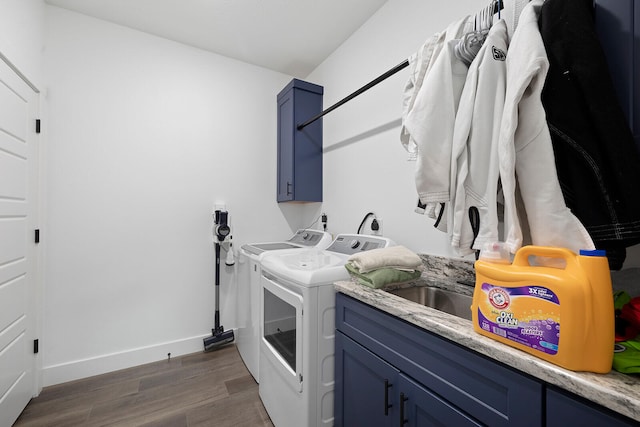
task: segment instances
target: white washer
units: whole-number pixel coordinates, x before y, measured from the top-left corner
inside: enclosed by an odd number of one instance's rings
[[[391,240],[378,236],[343,234],[338,236],[326,250],[310,249],[280,254],[268,254],[262,260],[262,288],[263,292],[262,333],[260,344],[259,394],[275,427],[333,426],[334,387],[335,281],[349,280],[349,275],[344,266],[350,255],[363,251],[391,246],[395,244]]]
[[[330,233],[316,230],[300,229],[287,241],[244,244],[239,251],[237,297],[237,313],[238,327],[236,335],[236,344],[242,359],[255,380],[259,382],[259,343],[261,335],[261,285],[260,281],[261,273],[261,260],[266,254],[274,252],[280,253],[305,249],[312,247],[320,249],[324,249],[330,245],[332,241]]]

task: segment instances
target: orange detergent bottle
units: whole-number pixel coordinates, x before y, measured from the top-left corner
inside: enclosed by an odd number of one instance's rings
[[[582,251],[577,255],[568,249],[536,246],[526,246],[518,250],[512,263],[494,256],[482,257],[475,263],[476,281],[471,309],[474,330],[481,334],[573,371],[586,371],[598,373],[608,373],[612,367],[614,340],[614,311],[610,271],[604,251]],[[530,256],[543,257],[544,265],[532,264]],[[556,261],[553,267],[549,261]]]

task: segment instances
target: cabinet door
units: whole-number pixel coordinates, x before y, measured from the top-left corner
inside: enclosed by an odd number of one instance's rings
[[[577,396],[573,396],[548,386],[546,396],[546,427],[560,427],[571,426],[598,427],[602,426],[613,427],[636,426],[640,425],[639,423],[627,418],[623,417],[593,403],[585,401]]]
[[[294,194],[293,190],[294,180],[294,135],[295,131],[294,114],[294,91],[290,91],[278,99],[278,131],[277,150],[278,154],[277,163],[277,202],[294,200]]]
[[[397,425],[399,411],[396,398],[399,394],[399,374],[398,370],[338,331],[335,337],[335,427],[346,427],[361,426],[372,427]]]
[[[277,96],[278,137],[277,190],[277,202],[293,201],[304,202],[322,202],[322,123],[321,118],[300,130],[296,126],[315,116],[322,111],[322,101],[323,87],[296,79],[293,79]]]
[[[404,375],[400,373],[399,388],[400,392],[399,401],[398,422],[396,425],[413,427],[442,426],[454,426],[458,427],[473,426],[480,426],[482,425],[466,414],[462,412],[423,386]]]

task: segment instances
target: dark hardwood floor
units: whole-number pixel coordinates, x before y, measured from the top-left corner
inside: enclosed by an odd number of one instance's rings
[[[210,353],[196,353],[75,381],[44,388],[40,395],[30,402],[14,425],[18,427],[37,426],[113,426],[178,427],[211,426],[219,427],[254,426],[273,426],[258,395],[258,387],[239,356],[236,346],[232,344]]]

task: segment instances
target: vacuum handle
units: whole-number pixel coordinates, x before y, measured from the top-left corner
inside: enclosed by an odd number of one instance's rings
[[[216,330],[220,329],[219,309],[220,305],[219,298],[220,300],[220,294],[219,290],[220,284],[220,243],[216,242],[215,245],[215,328]]]

